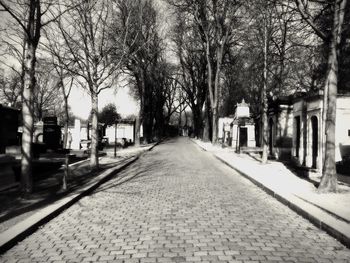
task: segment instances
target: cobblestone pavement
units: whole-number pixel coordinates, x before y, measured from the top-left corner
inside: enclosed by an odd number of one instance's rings
[[[116,177],[103,185],[89,196],[85,197],[6,253],[0,258],[0,262],[79,262],[83,261],[100,262],[269,262],[349,262],[350,251],[331,237],[311,224],[242,177],[212,157],[209,153],[203,152],[186,138],[181,138],[168,141],[158,146]]]

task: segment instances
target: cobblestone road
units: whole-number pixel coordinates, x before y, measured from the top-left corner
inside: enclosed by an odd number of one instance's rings
[[[102,262],[280,262],[349,262],[350,251],[331,237],[308,222],[242,177],[231,170],[207,153],[200,150],[186,138],[169,141],[158,146],[116,177],[102,186],[89,196],[84,198],[10,250],[0,258],[0,262],[79,262],[83,261]]]

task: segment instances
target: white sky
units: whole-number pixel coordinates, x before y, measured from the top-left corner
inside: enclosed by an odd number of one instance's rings
[[[137,114],[138,110],[138,104],[129,94],[128,87],[122,87],[117,89],[116,93],[113,89],[107,89],[102,91],[99,95],[99,110],[101,110],[105,105],[109,103],[113,103],[116,105],[118,113],[123,117],[133,114]],[[91,108],[91,101],[90,97],[86,92],[78,88],[74,88],[76,89],[72,89],[69,99],[69,104],[71,108],[72,113],[76,116],[83,119],[87,119],[89,115]]]

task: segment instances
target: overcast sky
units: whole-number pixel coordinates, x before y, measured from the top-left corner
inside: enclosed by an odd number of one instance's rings
[[[99,109],[101,110],[106,104],[111,103],[115,103],[116,106],[119,113],[124,117],[138,112],[138,104],[129,94],[129,88],[127,86],[114,89],[113,88],[104,90],[99,94]],[[72,89],[69,99],[69,104],[74,115],[80,118],[87,119],[89,115],[91,108],[91,100],[89,95],[84,91],[80,88]]]

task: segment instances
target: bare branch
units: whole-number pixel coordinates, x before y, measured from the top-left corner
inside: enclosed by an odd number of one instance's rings
[[[304,4],[303,4],[301,0],[295,0],[298,10],[305,21],[309,26],[313,29],[317,36],[319,36],[322,40],[327,41],[328,41],[329,37],[317,27],[313,21],[313,19],[309,12],[308,11],[307,6]]]

